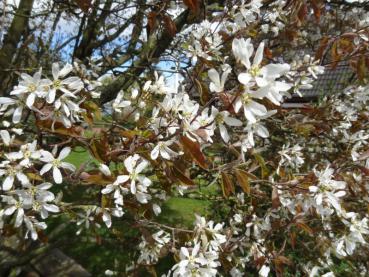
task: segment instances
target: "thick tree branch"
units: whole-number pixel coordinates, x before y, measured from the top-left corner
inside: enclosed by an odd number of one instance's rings
[[[7,33],[4,37],[3,46],[0,50],[0,68],[10,68],[11,66],[19,44],[28,25],[29,17],[31,13],[33,5],[34,0],[21,0],[18,8],[13,19],[10,27]],[[6,72],[2,72],[0,75],[0,81],[3,89],[2,94],[4,94],[7,86],[3,84],[9,83],[10,75]]]
[[[145,43],[139,51],[140,54],[137,60],[133,63],[133,67],[124,72],[124,73],[111,83],[106,86],[102,88],[102,91],[100,100],[100,104],[103,104],[113,100],[121,89],[127,89],[144,70],[150,65],[152,61],[158,59],[170,45],[174,38],[168,33],[163,31],[158,39],[154,33],[149,38],[146,44]],[[175,21],[176,28],[178,34],[186,24],[192,24],[189,20],[190,11],[186,10],[177,17]]]

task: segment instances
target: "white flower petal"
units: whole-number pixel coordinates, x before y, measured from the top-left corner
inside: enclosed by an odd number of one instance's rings
[[[54,213],[58,213],[60,211],[59,207],[53,204],[44,204],[44,208],[48,211]]]
[[[111,176],[111,174],[110,170],[108,166],[104,164],[100,164],[99,167],[100,172],[101,172],[106,176]]]
[[[21,119],[23,110],[23,106],[21,105],[19,106],[14,110],[12,119],[13,123],[19,123]]]
[[[108,212],[104,212],[102,216],[102,218],[107,227],[110,228],[112,224],[112,222],[110,214]]]
[[[252,76],[248,73],[240,73],[238,76],[238,78],[239,82],[243,84],[244,85],[248,85],[252,78]]]
[[[242,121],[238,120],[238,119],[226,116],[225,118],[224,116],[224,121],[227,125],[232,126],[237,126],[235,127],[242,126]]]
[[[54,157],[51,153],[47,151],[41,150],[40,153],[41,153],[41,157],[40,160],[44,162],[50,162],[54,161]]]
[[[35,101],[36,95],[35,93],[30,93],[27,98],[26,101],[26,103],[27,107],[31,108],[33,105]]]
[[[59,64],[56,62],[52,64],[52,73],[54,80],[57,80],[59,77]]]
[[[71,171],[75,171],[76,169],[76,167],[72,164],[65,162],[61,162],[60,167],[63,168],[67,169]]]
[[[227,143],[228,143],[230,138],[226,128],[223,124],[219,124],[219,129],[222,139]]]
[[[6,130],[1,130],[0,133],[0,135],[3,141],[6,146],[9,146],[11,140],[9,132]]]
[[[158,158],[159,152],[159,145],[158,145],[156,146],[155,146],[151,152],[150,156],[152,160],[156,160]]]
[[[10,190],[12,188],[14,181],[14,176],[7,176],[4,181],[3,184],[3,190],[6,191]]]
[[[55,183],[60,184],[61,184],[63,180],[62,177],[61,170],[60,172],[59,168],[55,167],[53,169],[53,178],[55,182]]]
[[[71,151],[71,148],[70,147],[66,147],[62,149],[58,157],[59,160],[63,160],[64,159],[68,156]]]
[[[263,58],[264,44],[264,42],[261,42],[258,47],[255,54],[253,62],[253,65],[257,65],[256,66],[260,65],[261,62]]]
[[[40,171],[40,175],[42,175],[49,171],[52,167],[52,164],[50,163],[46,164],[45,164]]]
[[[17,214],[15,222],[15,227],[19,227],[22,224],[24,216],[24,210],[21,208],[19,208]]]

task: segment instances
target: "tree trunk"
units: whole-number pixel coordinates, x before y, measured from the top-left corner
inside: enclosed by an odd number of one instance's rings
[[[6,94],[12,79],[13,74],[8,73],[13,69],[12,64],[19,44],[28,25],[29,17],[31,13],[34,0],[21,0],[15,14],[7,34],[4,35],[3,45],[0,51],[0,81],[1,87],[0,94]]]

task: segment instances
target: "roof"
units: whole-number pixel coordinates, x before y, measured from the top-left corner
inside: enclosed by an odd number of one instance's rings
[[[335,68],[329,66],[325,66],[325,70],[323,74],[318,75],[318,79],[313,82],[313,88],[306,90],[302,90],[301,93],[303,96],[302,98],[297,95],[293,95],[291,99],[287,100],[287,102],[294,103],[307,102],[315,100],[321,96],[333,94],[337,92],[342,92],[343,89],[353,82],[354,72],[346,60],[338,64]]]

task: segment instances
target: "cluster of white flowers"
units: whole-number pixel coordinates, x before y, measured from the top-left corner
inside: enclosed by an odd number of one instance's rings
[[[127,171],[127,175],[119,175],[114,183],[107,185],[102,191],[103,194],[109,194],[114,192],[114,197],[116,205],[123,205],[123,195],[130,193],[134,195],[140,203],[147,203],[152,197],[147,193],[148,188],[151,184],[151,180],[144,175],[142,175],[142,171],[148,166],[148,162],[146,160],[142,160],[139,155],[136,154],[125,159],[124,164]],[[128,184],[128,187],[123,185]]]
[[[41,120],[52,119],[52,129],[57,121],[62,122],[65,127],[70,128],[74,122],[80,121],[80,117],[83,110],[79,105],[84,99],[80,97],[79,93],[84,87],[82,80],[77,76],[65,77],[73,72],[73,66],[67,63],[61,70],[58,63],[53,63],[52,68],[52,75],[53,79],[43,78],[41,69],[32,76],[25,73],[20,74],[21,79],[19,83],[10,93],[11,96],[15,96],[17,98],[0,97],[1,112],[6,116],[11,115],[13,123],[18,123],[21,121],[24,109],[26,108],[38,113]]]
[[[24,144],[19,147],[19,151],[15,152],[4,153],[2,157],[3,159],[0,164],[0,174],[3,178],[2,187],[0,190],[0,195],[2,203],[0,206],[1,222],[8,221],[14,216],[14,226],[19,227],[24,223],[27,229],[26,237],[30,236],[34,241],[38,236],[38,230],[42,230],[46,228],[46,223],[38,220],[48,218],[49,213],[57,213],[61,210],[55,203],[59,201],[49,189],[52,187],[52,183],[44,182],[41,176],[46,174],[53,167],[53,181],[58,184],[62,183],[62,174],[60,169],[65,169],[69,171],[74,171],[74,166],[68,163],[62,161],[71,152],[69,147],[63,148],[60,152],[58,158],[54,158],[57,148],[53,148],[54,155],[47,151],[42,149],[38,149],[37,141],[35,139],[33,142]]]
[[[107,195],[112,194],[114,199],[115,207],[110,209],[105,209],[103,215],[103,219],[107,226],[111,227],[111,217],[109,212],[116,217],[120,217],[124,214],[123,210],[124,202],[124,195],[133,195],[138,202],[142,204],[147,204],[153,197],[155,191],[149,191],[149,188],[152,182],[149,178],[143,175],[143,171],[147,168],[149,164],[145,159],[141,158],[137,153],[132,156],[127,157],[124,161],[125,169],[127,173],[124,175],[120,175],[116,176],[115,181],[111,184],[109,184],[101,190],[101,194]],[[110,170],[106,165],[100,164],[99,168],[102,173],[107,176],[111,176]],[[161,210],[159,205],[154,203],[152,206],[153,211],[156,215],[160,214]],[[165,197],[160,194],[155,197],[160,199]]]
[[[254,0],[250,2],[246,3],[245,2],[247,1],[242,0],[240,4],[233,7],[232,13],[234,14],[235,20],[234,28],[239,29],[241,29],[251,24],[256,20],[259,15],[260,17],[260,9],[263,3],[259,0]]]
[[[319,65],[319,61],[315,59],[308,54],[305,54],[302,59],[296,60],[291,61],[291,70],[288,75],[288,77],[293,83],[293,93],[294,93],[302,97],[303,95],[303,91],[309,90],[309,89],[313,88],[313,81],[319,77],[317,76],[324,73],[324,67]]]
[[[181,247],[179,255],[180,260],[172,269],[172,276],[178,276],[182,277],[187,276],[216,276],[218,271],[217,269],[220,265],[219,258],[219,254],[222,250],[222,246],[226,241],[226,235],[224,235],[225,231],[223,228],[224,224],[219,223],[215,224],[212,220],[207,222],[205,218],[200,216],[196,215],[193,243],[191,243],[194,247]]]
[[[340,257],[344,257],[348,256],[353,255],[357,244],[366,245],[367,241],[364,239],[363,235],[369,235],[369,227],[368,223],[369,219],[366,217],[360,220],[358,219],[358,215],[352,212],[345,214],[346,219],[343,219],[342,221],[348,229],[348,234],[345,235],[339,238],[334,242],[332,247],[336,254]]]
[[[217,24],[214,24],[206,20],[188,30],[189,34],[188,42],[184,46],[187,50],[187,55],[191,60],[192,64],[196,64],[199,59],[208,60],[212,60],[213,55],[219,55],[220,53],[221,45],[223,41],[221,35],[215,31],[217,27]]]
[[[142,241],[139,245],[140,253],[140,258],[139,256],[138,261],[139,263],[148,264],[153,264],[157,262],[161,254],[162,249],[169,243],[171,239],[169,233],[166,232],[162,230],[161,230],[153,234],[152,235],[152,241],[148,242],[144,237],[142,237]]]
[[[286,167],[290,167],[294,169],[297,169],[301,167],[304,163],[304,159],[303,154],[302,152],[303,148],[297,144],[289,148],[289,145],[283,145],[282,150],[278,152],[281,157],[277,171],[278,172],[282,166]]]
[[[194,246],[190,249],[186,247],[181,247],[179,256],[181,261],[175,265],[172,269],[172,276],[177,277],[175,276],[181,277],[190,276],[199,277],[203,276],[208,277],[217,276],[217,268],[220,264],[218,260],[217,252],[213,251],[208,251],[201,249],[200,243],[194,242]]]
[[[340,203],[340,198],[346,194],[345,189],[347,184],[343,181],[337,181],[332,179],[334,171],[332,168],[328,167],[323,171],[315,171],[315,174],[318,179],[318,183],[309,187],[309,191],[312,193],[313,200],[314,198],[313,204],[319,214],[323,216],[332,214],[331,206],[335,209],[338,214],[342,213],[342,209]]]

